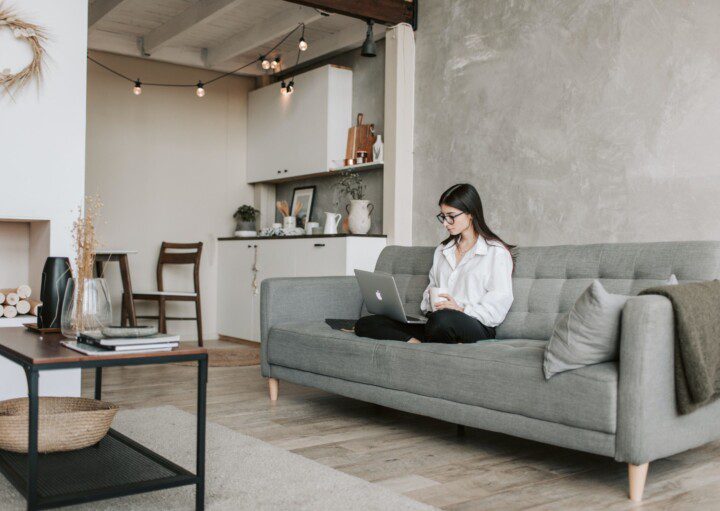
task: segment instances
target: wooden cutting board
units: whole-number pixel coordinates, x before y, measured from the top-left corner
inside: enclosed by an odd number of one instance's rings
[[[372,147],[376,139],[374,132],[374,124],[363,124],[363,114],[359,113],[357,117],[357,125],[352,127],[348,130],[348,134],[346,154],[347,159],[355,158],[358,151],[366,151],[368,155],[368,162],[372,160]]]

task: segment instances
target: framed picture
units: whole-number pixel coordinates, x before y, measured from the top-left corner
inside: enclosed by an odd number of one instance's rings
[[[297,207],[299,207],[299,211],[297,215],[297,223],[298,227],[304,227],[307,221],[311,221],[312,210],[316,188],[315,186],[309,186],[307,187],[295,188],[293,192],[293,197],[292,201],[291,212],[295,212]]]

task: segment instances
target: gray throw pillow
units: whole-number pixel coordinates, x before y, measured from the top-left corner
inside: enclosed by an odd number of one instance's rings
[[[581,295],[568,313],[560,317],[556,323],[551,337],[545,351],[543,367],[545,378],[549,379],[556,374],[589,365],[615,360],[618,354],[619,332],[622,310],[629,296],[608,293],[599,281],[595,280]],[[664,284],[671,285],[679,284],[674,273]]]
[[[591,364],[595,364],[612,360],[617,357],[620,320],[622,310],[629,296],[609,294],[599,281],[595,280],[578,299],[569,312],[561,317],[557,322],[545,352],[543,367],[546,380],[558,373],[582,367]]]

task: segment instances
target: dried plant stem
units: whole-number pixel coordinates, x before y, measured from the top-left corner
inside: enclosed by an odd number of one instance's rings
[[[93,278],[93,272],[95,260],[95,253],[98,246],[95,229],[95,224],[102,206],[99,196],[85,198],[85,207],[78,207],[78,217],[73,224],[73,238],[75,245],[76,290],[75,297],[75,317],[73,318],[77,331],[81,332],[95,326],[88,324],[89,320],[85,312],[86,308],[86,292],[85,287],[88,281]]]

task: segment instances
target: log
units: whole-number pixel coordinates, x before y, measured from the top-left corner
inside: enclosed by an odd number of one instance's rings
[[[9,305],[7,305],[3,307],[4,316],[8,318],[13,318],[17,316],[17,310],[15,306]]]
[[[42,305],[42,301],[31,299],[33,298],[28,298],[27,302],[28,301],[30,305],[30,309],[29,314],[36,316],[38,315],[38,307]]]
[[[22,284],[24,285],[20,285],[17,289],[16,292],[20,298],[21,299],[26,299],[30,297],[32,291],[30,286],[25,284]]]
[[[25,300],[21,300],[17,303],[16,307],[18,314],[28,314],[31,308],[29,301]]]
[[[0,318],[4,316],[4,308],[1,304],[0,307]]]
[[[6,305],[15,306],[18,302],[20,299],[18,295],[18,294],[11,290],[8,290],[10,291],[6,293],[4,289],[3,291],[5,295],[5,299],[4,304]]]
[[[4,304],[5,300],[5,294],[1,292],[0,293],[0,305]]]

